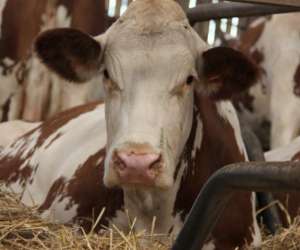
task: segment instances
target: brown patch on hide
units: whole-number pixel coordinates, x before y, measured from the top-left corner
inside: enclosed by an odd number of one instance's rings
[[[67,80],[75,82],[83,82],[89,80],[92,76],[99,69],[101,61],[100,57],[101,51],[101,45],[89,36],[86,34],[78,30],[69,28],[61,28],[42,32],[35,41],[35,50],[42,61],[52,70]]]
[[[71,197],[73,203],[79,205],[77,210],[78,214],[76,220],[83,219],[81,222],[82,226],[88,231],[91,227],[102,209],[105,207],[105,212],[96,230],[100,229],[100,225],[108,225],[108,219],[112,218],[116,215],[116,211],[121,210],[123,206],[123,191],[120,189],[109,189],[105,187],[103,183],[104,169],[105,150],[103,148],[95,154],[90,156],[84,164],[78,168],[68,185],[67,190],[68,195]],[[94,222],[90,220],[94,218]]]
[[[264,54],[260,51],[258,49],[254,50],[251,54],[251,57],[254,61],[256,63],[259,65],[260,64],[264,61],[265,57],[264,59]]]
[[[200,148],[195,149],[193,140],[189,140],[187,146],[187,152],[184,159],[188,164],[186,172],[183,178],[177,195],[174,212],[181,212],[183,219],[190,210],[198,194],[205,183],[212,174],[219,169],[224,166],[231,163],[245,161],[245,157],[240,150],[235,137],[234,131],[230,123],[222,118],[219,114],[216,108],[216,104],[212,101],[203,97],[195,99],[197,112],[196,115],[199,116],[203,123],[203,140]],[[233,249],[237,246],[243,246],[245,242],[252,242],[251,230],[253,223],[251,204],[251,192],[236,192],[224,211],[211,236],[213,238],[216,249],[229,250]],[[192,150],[196,150],[196,155],[193,159],[191,154]],[[194,123],[198,120],[194,118]]]
[[[228,99],[242,92],[247,90],[254,84],[255,84],[259,76],[259,71],[256,65],[250,61],[247,57],[240,52],[230,48],[222,47],[217,47],[209,50],[203,53],[203,63],[200,63],[199,68],[200,76],[203,76],[204,80],[204,87],[209,93],[210,97],[216,100]]]
[[[66,183],[65,179],[62,177],[60,177],[53,183],[47,195],[45,200],[39,208],[39,211],[42,212],[50,208],[52,204],[56,198],[63,195],[63,193]]]
[[[294,88],[294,94],[299,97],[300,95],[300,64],[299,64],[295,72],[294,77],[294,83],[295,81]]]
[[[0,157],[0,180],[4,181],[8,184],[17,182],[24,187],[28,182],[32,181],[33,176],[35,172],[38,167],[38,165],[34,167],[30,166],[29,160],[38,148],[54,133],[61,127],[63,126],[71,120],[83,113],[91,111],[96,108],[99,103],[92,103],[86,105],[80,106],[63,112],[56,115],[52,118],[44,122],[39,126],[33,130],[27,133],[21,137],[14,143],[10,146],[7,154],[2,153]],[[31,136],[39,130],[40,134],[35,144],[29,152],[26,146],[31,140]],[[47,146],[48,148],[52,142],[60,137],[55,137]],[[20,143],[22,143],[23,147],[19,147]],[[26,153],[24,156],[24,151]]]
[[[50,208],[54,201],[58,198],[57,202],[63,202],[64,199],[70,199],[69,203],[66,205],[65,210],[67,211],[73,207],[71,206],[77,206],[77,213],[74,219],[74,221],[82,226],[88,233],[103,208],[105,208],[105,212],[96,229],[96,231],[100,229],[102,224],[103,225],[107,226],[110,219],[116,215],[116,211],[121,210],[123,206],[123,193],[121,189],[107,189],[103,183],[105,151],[105,149],[101,149],[96,154],[92,155],[80,166],[78,166],[76,172],[68,182],[64,178],[60,178],[53,183],[44,202],[40,207],[41,212]]]
[[[21,187],[25,187],[25,186],[28,182],[32,182],[32,178],[36,170],[36,169],[29,165],[30,164],[25,165],[27,160],[31,157],[32,153],[33,152],[29,152],[29,153],[25,158],[21,158],[22,152],[16,152],[16,154],[12,156],[4,156],[2,155],[0,159],[0,180],[4,182],[8,185],[14,183],[18,183]]]

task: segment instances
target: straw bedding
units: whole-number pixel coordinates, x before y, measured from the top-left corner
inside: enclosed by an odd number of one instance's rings
[[[36,208],[29,208],[19,202],[19,198],[12,193],[1,191],[0,194],[0,249],[14,250],[18,249],[35,250],[45,249],[84,250],[90,250],[94,249],[105,250],[125,250],[146,249],[142,246],[146,240],[149,245],[148,249],[165,250],[170,248],[170,240],[166,236],[158,235],[146,235],[142,232],[132,232],[127,235],[123,234],[116,226],[111,229],[104,230],[100,234],[92,233],[86,234],[80,227],[56,224],[50,222],[39,218]]]
[[[2,191],[0,193],[0,249],[14,250],[18,249],[35,250],[45,249],[84,250],[100,249],[101,250],[134,250],[145,249],[166,250],[170,248],[172,240],[166,236],[158,235],[146,235],[142,232],[131,232],[127,235],[123,234],[118,228],[114,227],[110,229],[105,229],[99,234],[91,232],[87,234],[79,227],[68,225],[63,225],[52,223],[48,221],[40,219],[35,208],[29,208],[20,203],[18,196],[8,192]],[[300,250],[300,219],[297,219],[289,229],[281,229],[275,237],[269,236],[265,237],[261,250]],[[148,248],[143,247],[146,240]],[[251,247],[246,250],[254,250]]]

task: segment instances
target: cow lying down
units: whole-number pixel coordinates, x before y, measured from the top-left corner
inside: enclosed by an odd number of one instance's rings
[[[190,26],[184,13],[174,0],[139,0],[133,2],[122,17],[104,34],[93,38],[75,29],[58,29],[45,32],[38,37],[35,46],[37,54],[46,65],[60,76],[75,83],[81,83],[103,73],[105,78],[104,85],[105,104],[89,104],[60,113],[6,147],[0,154],[0,179],[17,192],[22,192],[22,201],[27,204],[38,204],[42,215],[60,222],[76,222],[88,230],[101,210],[106,207],[105,213],[99,224],[106,225],[113,223],[123,230],[128,230],[127,209],[130,219],[137,218],[136,230],[150,230],[155,216],[155,233],[177,234],[197,195],[208,178],[217,170],[226,164],[247,161],[245,150],[236,113],[228,99],[252,85],[257,79],[257,68],[240,53],[226,48],[209,49]],[[259,246],[261,238],[255,215],[254,200],[251,192],[237,192],[228,205],[205,245],[204,249],[233,249],[246,243]]]
[[[36,123],[27,122],[19,120],[15,120],[13,121],[0,123],[0,148],[7,146],[23,135],[27,132],[33,129],[39,125],[41,123],[35,122]]]

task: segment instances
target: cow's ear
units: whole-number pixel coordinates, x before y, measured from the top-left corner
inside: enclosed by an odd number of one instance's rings
[[[218,48],[213,48],[206,51],[197,59],[197,69],[200,81],[196,87],[196,90],[202,94],[206,94],[216,100],[220,100],[229,99],[238,94],[246,90],[257,82],[259,75],[258,67],[243,54],[241,52],[225,47],[216,47]]]
[[[36,53],[43,63],[63,78],[70,81],[78,83],[87,81],[97,74],[102,62],[102,51],[101,44],[88,35],[78,30],[69,28],[61,28],[42,32],[36,39],[34,46]]]

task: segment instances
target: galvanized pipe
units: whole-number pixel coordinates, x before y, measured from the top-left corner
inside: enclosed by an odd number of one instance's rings
[[[265,4],[275,5],[288,6],[295,6],[300,7],[300,1],[298,0],[228,0],[226,1],[238,2],[245,3],[249,2],[247,3]]]
[[[269,207],[262,211],[261,215],[264,223],[269,231],[274,235],[276,231],[282,224],[277,207],[275,206],[267,207],[274,201],[272,193],[264,192],[256,192],[256,196],[257,204],[259,208],[264,208]],[[265,161],[264,153],[260,142],[255,134],[252,130],[250,126],[242,119],[240,119],[242,137],[244,141],[246,150],[248,157],[248,161]]]
[[[235,191],[285,192],[294,191],[300,191],[300,163],[294,162],[246,162],[228,165],[216,172],[208,181],[198,196],[183,227],[171,250],[197,250],[201,249],[209,236],[227,204]]]
[[[280,6],[260,4],[242,3],[230,3],[223,2],[216,4],[201,4],[193,8],[188,9],[186,14],[189,20],[192,25],[197,22],[207,21],[212,19],[216,19],[238,17],[243,17],[258,16],[276,14],[281,13],[298,12],[300,11],[300,7],[286,6]]]

